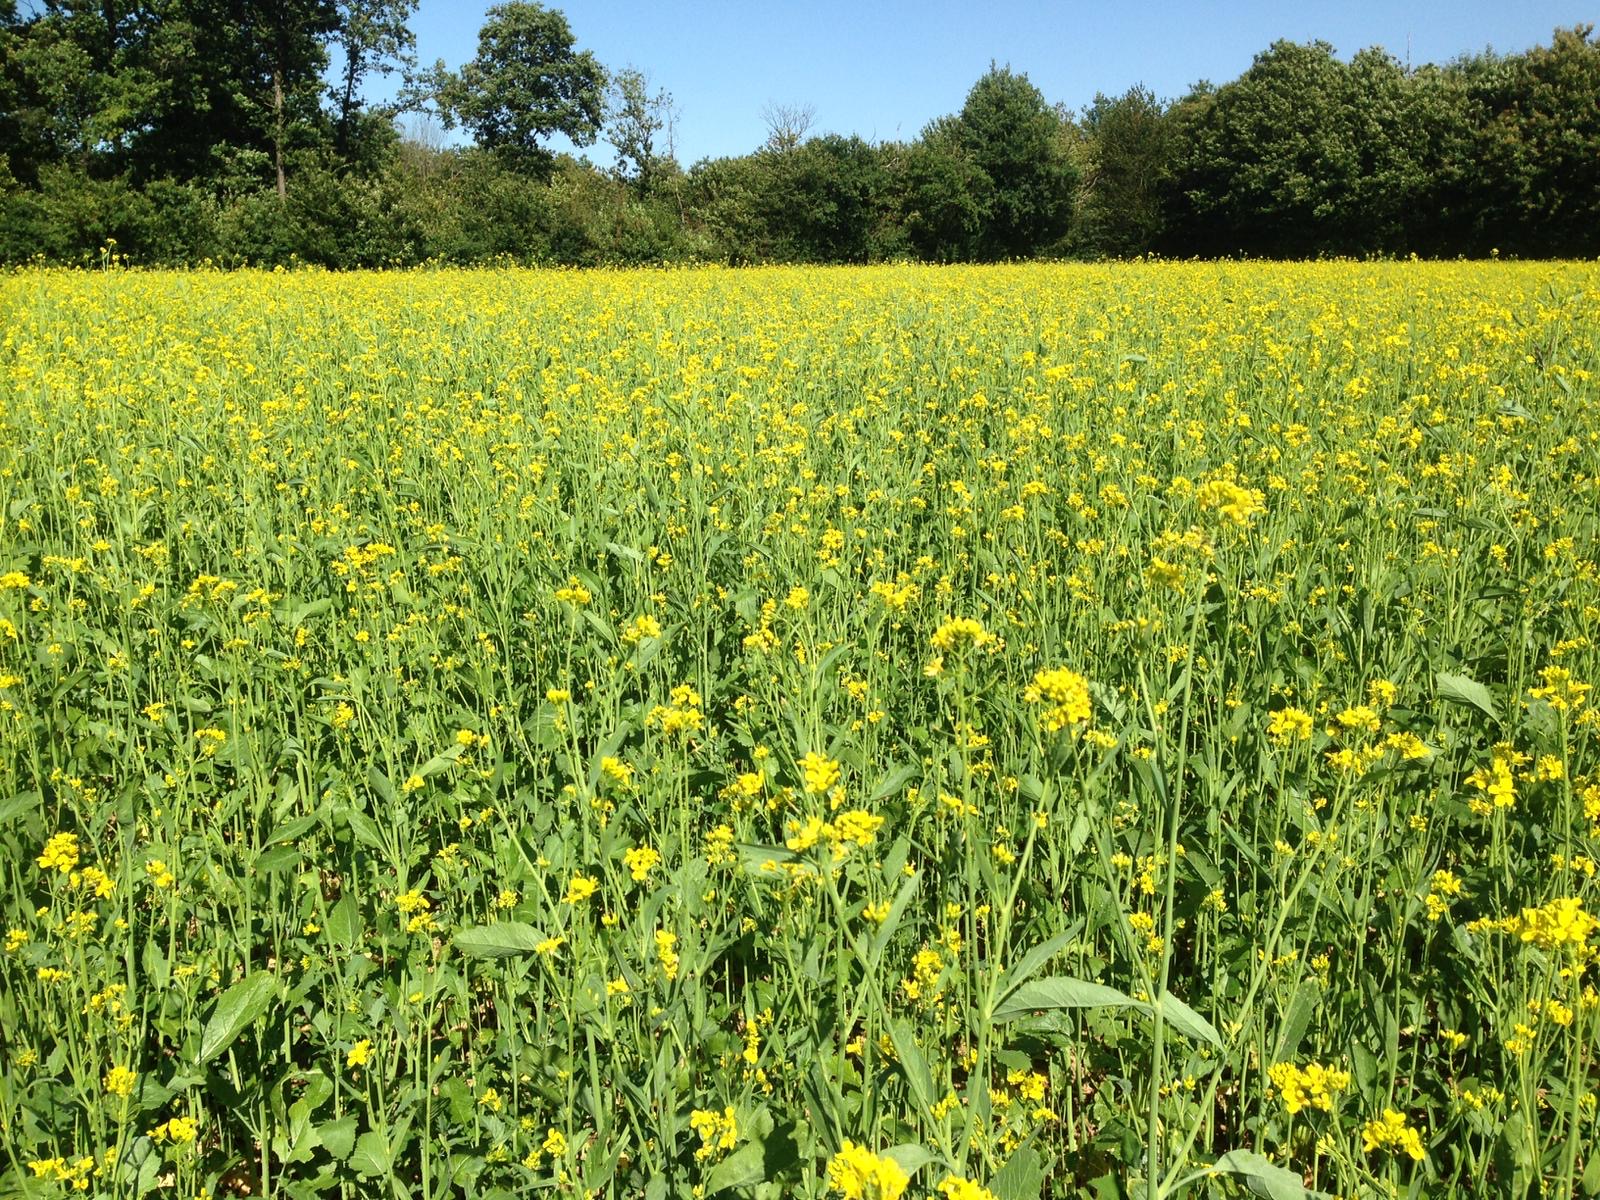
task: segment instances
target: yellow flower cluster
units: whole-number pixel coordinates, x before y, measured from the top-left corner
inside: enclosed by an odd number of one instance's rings
[[[1041,670],[1036,673],[1031,684],[1023,691],[1024,700],[1030,704],[1043,706],[1039,714],[1039,725],[1048,733],[1055,733],[1074,726],[1087,724],[1093,715],[1087,678],[1064,667]]]
[[[704,1160],[720,1156],[733,1148],[737,1144],[738,1128],[735,1108],[727,1105],[720,1113],[713,1110],[692,1110],[690,1117],[690,1128],[700,1136],[701,1144],[695,1151],[696,1160]]]
[[[1409,1124],[1407,1116],[1402,1112],[1386,1108],[1381,1118],[1368,1121],[1364,1126],[1362,1132],[1364,1152],[1370,1154],[1376,1151],[1385,1151],[1396,1154],[1403,1154],[1416,1161],[1421,1161],[1426,1157],[1420,1130]]]
[[[1348,1071],[1312,1062],[1302,1068],[1288,1061],[1272,1065],[1268,1070],[1268,1078],[1273,1088],[1282,1099],[1287,1112],[1293,1116],[1308,1107],[1327,1112],[1332,1110],[1334,1097],[1349,1086],[1352,1077]]]
[[[874,1154],[865,1147],[846,1139],[827,1165],[826,1176],[830,1190],[845,1200],[899,1200],[909,1185],[909,1176],[893,1158]]]
[[[1524,909],[1519,918],[1512,918],[1508,925],[1508,931],[1519,935],[1523,942],[1534,944],[1544,949],[1560,950],[1578,954],[1586,949],[1590,937],[1600,925],[1600,919],[1586,911],[1579,897],[1556,898],[1540,907]]]

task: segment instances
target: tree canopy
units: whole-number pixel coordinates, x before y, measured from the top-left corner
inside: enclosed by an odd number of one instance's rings
[[[1600,44],[1591,25],[1556,30],[1547,46],[1409,67],[1377,47],[1342,57],[1327,42],[1273,42],[1235,79],[1164,100],[1139,84],[1073,112],[1047,99],[1023,72],[996,63],[972,84],[959,111],[934,118],[912,140],[878,143],[815,128],[817,107],[794,99],[760,107],[768,135],[747,154],[683,165],[673,153],[674,98],[638,66],[608,72],[557,10],[523,0],[490,7],[469,62],[417,70],[412,0],[0,0],[0,261],[99,262],[109,251],[146,263],[310,261],[336,267],[494,259],[542,262],[998,260],[1039,256],[1600,255]],[[572,154],[603,136],[615,154],[603,167]],[[399,76],[398,99],[376,100],[374,84]]]

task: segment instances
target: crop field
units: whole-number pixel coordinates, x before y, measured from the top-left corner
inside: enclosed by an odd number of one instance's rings
[[[18,272],[0,277],[0,1194],[207,1197],[838,1197],[867,1200],[1599,1194],[1600,960],[1600,266],[1334,263],[563,272],[260,273]]]

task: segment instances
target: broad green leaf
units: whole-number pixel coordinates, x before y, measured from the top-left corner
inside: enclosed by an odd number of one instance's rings
[[[1036,971],[1075,940],[1082,928],[1081,920],[1073,928],[1029,949],[1003,974],[998,993],[999,999],[1003,1001],[1027,980]]]
[[[347,951],[353,948],[362,932],[359,906],[353,892],[346,892],[329,913],[326,924],[326,930],[329,938],[336,946]]]
[[[37,791],[23,791],[15,794],[0,801],[0,825],[9,822],[37,807],[42,795]]]
[[[1167,991],[1161,1001],[1161,1009],[1165,1021],[1181,1033],[1193,1040],[1204,1042],[1218,1049],[1224,1049],[1220,1034],[1212,1024],[1181,1000]]]
[[[260,971],[248,976],[223,993],[203,1031],[199,1059],[202,1064],[212,1061],[224,1051],[248,1028],[264,1014],[277,992],[278,980],[268,972]]]
[[[712,1195],[736,1187],[748,1187],[776,1180],[796,1166],[801,1158],[792,1123],[774,1129],[771,1117],[759,1109],[749,1123],[750,1142],[740,1147],[712,1169],[706,1178],[706,1193]]]
[[[1015,1151],[990,1181],[989,1188],[999,1200],[1038,1200],[1043,1188],[1044,1174],[1041,1158],[1037,1150],[1030,1146],[1024,1145]]]
[[[888,914],[875,932],[871,945],[869,969],[875,969],[880,961],[912,898],[920,885],[921,875],[917,874],[906,878],[899,889]]]
[[[506,957],[534,953],[537,946],[546,940],[544,934],[528,924],[519,922],[498,922],[493,924],[459,929],[453,940],[457,949],[467,957],[482,958]]]
[[[1223,1155],[1213,1167],[1213,1173],[1231,1175],[1243,1180],[1253,1193],[1269,1200],[1303,1200],[1319,1194],[1307,1191],[1299,1174],[1271,1162],[1255,1151],[1235,1150]]]
[[[387,1175],[391,1170],[393,1161],[388,1140],[379,1132],[369,1131],[360,1135],[355,1144],[354,1150],[350,1157],[350,1166],[362,1177]]]
[[[1440,698],[1450,702],[1474,707],[1486,714],[1491,720],[1498,721],[1499,715],[1493,696],[1486,686],[1466,676],[1447,672],[1438,672],[1436,676],[1437,692]]]
[[[327,1149],[334,1159],[341,1162],[350,1156],[354,1147],[356,1138],[356,1115],[348,1114],[342,1117],[319,1126],[317,1132],[323,1147]]]
[[[707,1195],[714,1195],[731,1188],[750,1187],[766,1181],[764,1144],[760,1142],[750,1142],[740,1147],[716,1164],[706,1178],[705,1190]]]
[[[1065,976],[1056,976],[1022,984],[994,1011],[993,1018],[997,1021],[1012,1019],[1040,1010],[1082,1008],[1131,1007],[1148,1010],[1148,1006],[1111,987]]]
[[[888,1148],[883,1155],[895,1161],[908,1176],[913,1175],[927,1164],[938,1160],[939,1156],[919,1144],[901,1144]]]

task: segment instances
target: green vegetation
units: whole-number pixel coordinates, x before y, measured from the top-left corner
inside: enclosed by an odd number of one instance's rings
[[[0,1194],[370,1200],[592,1200],[1302,1200],[1312,1194],[1526,1200],[1600,1192],[1595,1103],[1600,1045],[1600,264],[1338,262],[568,271],[22,271],[0,274],[0,873]]]
[[[141,264],[306,262],[341,267],[510,259],[531,263],[986,261],[1035,257],[1373,255],[1579,257],[1600,254],[1600,51],[1591,25],[1556,31],[1549,46],[1408,69],[1377,48],[1341,61],[1326,43],[1273,43],[1239,79],[1164,102],[1139,85],[1072,114],[1050,104],[1023,75],[996,65],[974,84],[960,112],[933,120],[914,141],[873,144],[835,133],[812,138],[804,109],[781,113],[766,144],[749,155],[680,165],[670,151],[671,97],[634,67],[607,72],[557,11],[520,0],[491,8],[474,58],[458,70],[416,68],[411,0],[157,0],[136,4],[0,0],[0,261],[95,262],[114,254]],[[474,138],[461,148],[401,138],[396,120],[420,112]],[[616,152],[610,169],[550,149],[554,134],[586,147],[603,138]],[[394,105],[365,104],[365,84],[398,71],[407,81]]]

